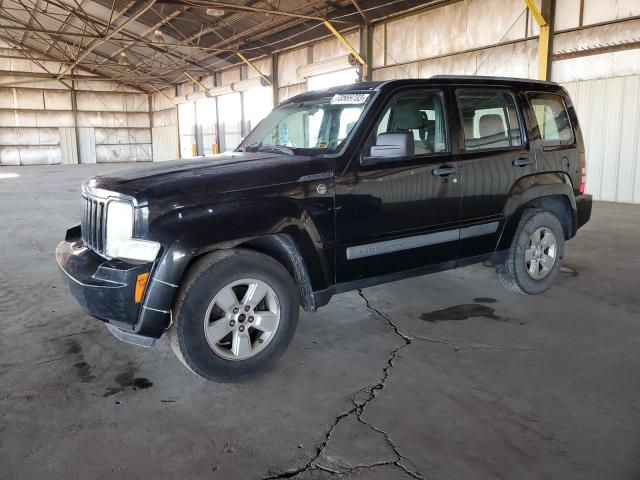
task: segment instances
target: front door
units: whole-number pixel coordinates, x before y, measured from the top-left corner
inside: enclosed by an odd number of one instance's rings
[[[357,158],[352,160],[345,174],[336,179],[336,283],[344,283],[433,266],[454,267],[457,261],[460,194],[459,164],[454,160],[448,126],[450,122],[446,93],[437,89],[398,92],[389,102],[382,115],[367,134],[368,140]],[[372,146],[382,146],[389,137],[406,138],[406,150],[401,156],[380,158],[372,155]]]

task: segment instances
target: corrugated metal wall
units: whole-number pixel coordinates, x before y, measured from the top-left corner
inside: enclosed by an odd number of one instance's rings
[[[174,125],[152,127],[153,151],[153,157],[154,161],[164,161],[174,159],[177,157],[178,144],[177,139],[177,127]]]
[[[77,144],[76,129],[71,127],[63,127],[59,128],[61,156],[61,163],[66,165],[69,164],[78,164],[78,151]]]
[[[331,38],[310,46],[305,46],[282,53],[278,55],[278,99],[281,102],[291,97],[307,91],[307,82],[305,78],[299,77],[297,71],[298,67],[348,54],[349,52],[344,45],[335,38]],[[344,34],[345,39],[358,50],[360,42],[360,32],[356,31]]]
[[[46,164],[124,161],[151,161],[151,124],[149,106],[149,97],[146,93],[109,81],[94,81],[76,80],[72,85],[51,80],[47,82],[21,83],[20,87],[0,87],[0,165]],[[42,74],[47,73],[44,67],[56,72],[62,68],[59,62],[48,61],[43,64],[15,57],[21,54],[0,39],[0,83],[9,84],[22,77],[9,74],[37,73]],[[90,139],[88,135],[99,135]]]
[[[164,161],[179,158],[178,145],[178,130],[177,109],[170,99],[175,97],[175,89],[168,88],[159,93],[159,92],[151,94],[152,112],[151,116],[152,126],[151,134],[152,140],[152,153],[153,161]],[[203,84],[207,85],[206,80]]]
[[[96,153],[95,132],[95,128],[84,127],[78,128],[79,142],[79,153],[80,163],[96,163]]]
[[[585,139],[587,160],[587,191],[599,200],[630,203],[640,203],[640,75],[574,82],[564,85],[569,92],[576,108]]]
[[[126,161],[151,161],[151,122],[147,94],[127,92],[76,91],[76,109],[74,113],[72,97],[74,92],[67,90],[48,90],[40,88],[0,88],[0,165],[15,165],[77,163],[77,158],[82,163]],[[71,135],[68,129],[79,129],[80,152],[78,152],[75,137],[63,138],[60,134]],[[82,146],[99,149],[90,154]],[[97,136],[92,139],[86,138],[89,134]]]

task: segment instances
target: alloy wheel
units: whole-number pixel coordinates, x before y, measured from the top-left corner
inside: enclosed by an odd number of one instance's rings
[[[264,349],[273,339],[280,322],[280,303],[275,292],[265,281],[249,278],[245,278],[229,283],[216,293],[206,312],[204,320],[204,332],[210,348],[220,357],[230,360],[245,360],[254,356]]]
[[[525,252],[525,266],[530,277],[536,280],[540,280],[546,277],[552,269],[557,259],[557,241],[555,236],[549,228],[541,227],[534,231],[529,240]]]

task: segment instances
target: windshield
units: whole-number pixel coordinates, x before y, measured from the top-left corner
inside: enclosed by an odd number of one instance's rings
[[[370,93],[340,93],[298,102],[287,103],[275,109],[254,129],[240,145],[237,150],[249,152],[264,151],[274,151],[290,155],[296,154],[315,155],[336,152],[357,123],[370,98]]]

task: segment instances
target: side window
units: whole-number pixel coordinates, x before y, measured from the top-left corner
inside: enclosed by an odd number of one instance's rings
[[[457,96],[458,104],[464,131],[465,145],[465,150],[470,151],[499,148],[520,147],[522,143],[521,133],[516,106],[512,95],[501,91],[482,92],[460,91]]]
[[[380,122],[376,131],[376,135],[390,131],[389,118],[390,120],[391,108],[387,109],[382,118]]]
[[[539,129],[541,139],[543,144],[550,145],[570,144],[574,143],[574,137],[573,132],[567,111],[563,99],[559,95],[549,94],[529,94],[530,101],[534,112]]]
[[[383,114],[376,130],[376,136],[385,133],[407,132],[411,133],[415,147],[415,155],[424,155],[449,152],[449,146],[445,119],[443,98],[441,92],[414,92],[400,95],[393,100],[391,104]]]

